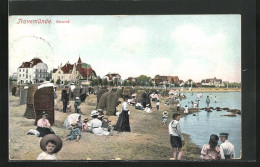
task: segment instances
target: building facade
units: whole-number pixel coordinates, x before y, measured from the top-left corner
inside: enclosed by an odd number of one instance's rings
[[[222,79],[217,79],[215,76],[214,78],[204,79],[201,81],[201,85],[204,86],[213,86],[217,87],[224,86],[224,82],[223,84]]]
[[[62,64],[56,69],[53,69],[52,76],[52,80],[56,83],[58,79],[60,80],[60,84],[66,84],[66,82],[75,83],[84,83],[89,84],[91,80],[96,79],[96,77],[97,77],[95,72],[91,67],[89,64],[83,63],[82,62],[80,58],[80,56],[76,65],[76,63],[72,64],[71,65],[68,61],[63,67]]]
[[[47,77],[47,72],[48,68],[47,64],[42,62],[42,60],[38,58],[34,58],[29,62],[23,62],[21,66],[17,69],[17,82],[18,84],[31,83],[41,83],[45,81],[48,76]]]
[[[114,82],[112,83],[117,82],[121,83],[122,81],[121,76],[117,73],[110,73],[106,74],[103,78],[103,79],[107,79],[108,82]]]

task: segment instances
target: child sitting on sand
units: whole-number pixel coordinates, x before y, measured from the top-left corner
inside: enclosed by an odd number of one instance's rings
[[[85,131],[90,131],[89,128],[89,122],[88,124],[89,119],[87,118],[83,120],[82,126],[82,130]]]
[[[81,133],[77,123],[73,123],[71,124],[72,128],[70,132],[67,136],[68,137],[64,139],[66,140],[75,140],[76,138],[76,141],[80,141],[79,140],[81,136]]]
[[[163,117],[162,118],[163,120],[161,126],[162,127],[166,125],[168,116],[168,112],[166,111],[163,112]]]

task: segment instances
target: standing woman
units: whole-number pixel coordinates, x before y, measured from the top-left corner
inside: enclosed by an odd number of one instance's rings
[[[44,111],[43,110],[42,117],[42,118],[37,121],[37,128],[36,130],[41,134],[37,137],[42,137],[49,134],[55,134],[51,128],[50,124],[48,120],[47,118],[46,120],[46,116],[48,116],[48,113]]]
[[[121,112],[118,119],[116,124],[114,128],[115,131],[123,132],[126,131],[124,132],[129,132],[131,131],[129,121],[129,113],[128,113],[129,111],[127,102],[127,98],[124,98],[124,103],[123,103],[121,108]]]

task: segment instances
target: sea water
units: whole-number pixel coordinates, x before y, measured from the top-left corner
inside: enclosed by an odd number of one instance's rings
[[[236,114],[236,117],[232,117],[224,116],[223,115],[232,113],[225,111],[220,111],[212,110],[212,112],[208,112],[200,109],[200,112],[196,113],[196,116],[188,115],[180,119],[181,128],[182,132],[190,135],[192,141],[196,144],[202,147],[203,145],[208,143],[211,134],[219,135],[219,133],[224,132],[229,133],[229,141],[234,145],[235,149],[235,156],[238,158],[240,155],[241,147],[242,149],[241,143],[241,139],[242,135],[241,130],[241,115]],[[217,107],[224,108],[237,109],[241,110],[241,92],[203,92],[203,98],[198,98],[196,93],[183,93],[188,97],[180,102],[182,108],[186,105],[190,108],[191,106],[191,101],[200,100],[199,108],[203,108],[207,106],[206,101],[206,97],[210,95],[210,107]],[[215,104],[215,97],[216,96],[217,101]],[[222,143],[219,139],[219,145]]]

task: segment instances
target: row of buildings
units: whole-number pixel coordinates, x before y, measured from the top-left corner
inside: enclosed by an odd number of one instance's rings
[[[59,81],[60,84],[73,83],[79,83],[87,85],[92,81],[97,78],[96,72],[91,66],[91,65],[83,62],[79,56],[77,63],[71,64],[68,62],[64,65],[60,64],[57,68],[53,69],[50,77],[47,72],[48,68],[47,64],[42,62],[42,60],[36,57],[29,62],[23,62],[22,65],[18,67],[16,76],[18,84],[31,83],[40,83],[46,81],[48,77],[55,82]],[[165,76],[157,75],[153,78],[148,81],[154,85],[160,85],[177,86],[191,85],[200,86],[217,86],[215,87],[225,86],[221,79],[214,78],[204,79],[200,82],[196,83],[190,79],[187,81],[180,80],[178,76]],[[108,82],[113,82],[122,83],[123,81],[121,77],[118,73],[108,73],[101,79],[107,79]],[[137,82],[135,77],[129,77],[124,81],[133,83]]]

